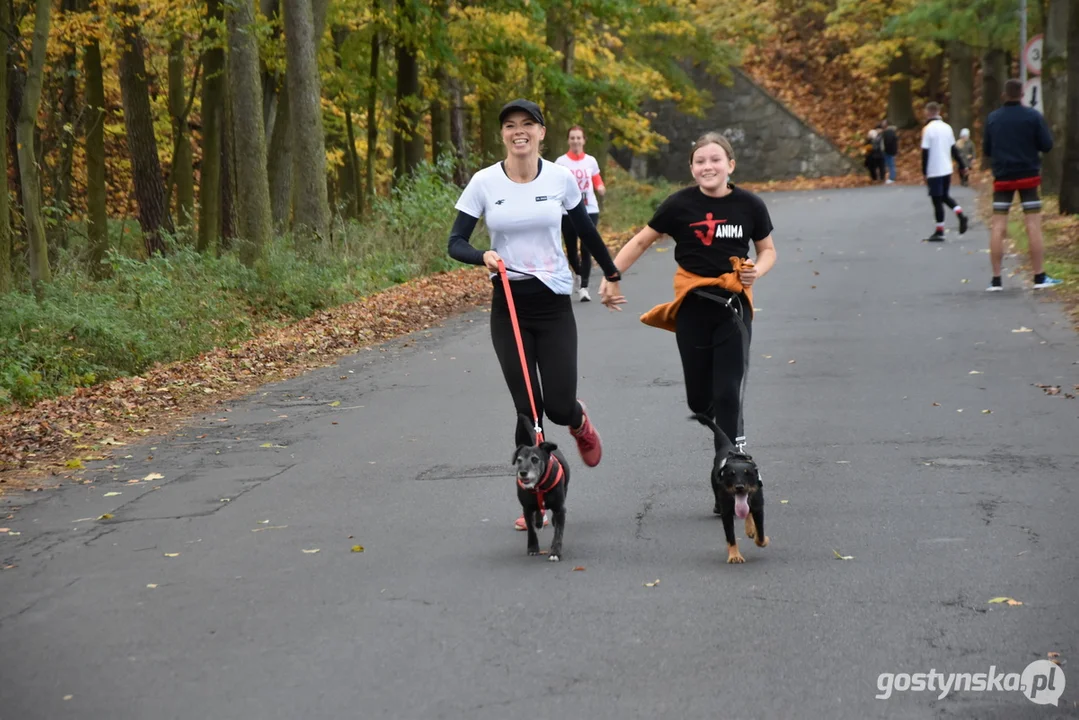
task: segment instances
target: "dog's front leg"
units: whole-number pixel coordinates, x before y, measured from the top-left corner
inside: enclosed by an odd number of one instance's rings
[[[758,491],[755,495],[754,500],[751,504],[751,513],[746,519],[746,536],[754,540],[755,544],[759,547],[767,547],[769,543],[769,539],[764,532],[764,516],[763,507],[764,503],[761,491]]]
[[[721,515],[726,539],[728,546],[728,564],[734,564],[745,563],[745,560],[738,548],[734,528],[734,516],[733,507],[722,507],[723,511]]]
[[[552,521],[554,528],[554,534],[549,555],[548,560],[552,562],[558,562],[562,554],[563,533],[564,529],[566,515],[566,511],[564,506],[552,511]]]
[[[538,538],[534,521],[537,509],[534,503],[526,503],[522,502],[524,520],[527,533],[527,552],[529,556],[534,556],[540,553]]]

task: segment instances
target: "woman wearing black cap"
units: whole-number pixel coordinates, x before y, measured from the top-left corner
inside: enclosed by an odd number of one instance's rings
[[[486,266],[492,273],[491,337],[515,407],[516,421],[515,444],[531,445],[530,428],[519,416],[531,417],[531,410],[505,294],[497,272],[500,258],[507,269],[539,418],[545,414],[556,425],[568,426],[585,464],[593,468],[601,461],[601,440],[577,396],[577,330],[570,297],[574,278],[562,249],[561,225],[563,208],[610,284],[608,305],[613,306],[621,299],[618,283],[622,279],[589,215],[574,175],[566,168],[541,158],[540,147],[546,132],[542,112],[535,103],[518,99],[503,106],[499,118],[507,158],[474,174],[455,206],[459,211],[449,238],[449,255],[460,262]],[[480,216],[485,217],[492,249],[482,253],[468,242]],[[525,530],[523,517],[517,520],[517,530]]]

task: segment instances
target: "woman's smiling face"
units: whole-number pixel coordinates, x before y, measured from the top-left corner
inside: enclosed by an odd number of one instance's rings
[[[507,115],[502,123],[501,130],[503,143],[506,147],[508,156],[526,157],[532,154],[538,155],[540,151],[540,145],[545,136],[546,129],[527,113],[522,111],[517,111]]]

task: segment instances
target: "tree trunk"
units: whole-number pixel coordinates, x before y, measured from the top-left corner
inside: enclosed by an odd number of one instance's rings
[[[452,103],[451,96],[450,77],[446,64],[448,60],[444,57],[439,57],[436,61],[433,76],[436,89],[430,105],[430,116],[432,135],[432,160],[437,163],[443,155],[454,155],[452,140],[451,121]],[[439,20],[434,26],[436,35],[431,44],[441,46],[446,44],[445,39],[446,31],[449,25],[449,7],[448,0],[438,0],[434,5],[434,10]]]
[[[283,0],[284,10],[292,153],[292,168],[294,185],[294,227],[301,234],[311,233],[326,238],[329,232],[329,217],[325,143],[321,106],[321,87],[316,52],[317,38],[311,0]]]
[[[70,212],[70,199],[76,128],[79,116],[76,109],[76,93],[77,59],[73,44],[65,53],[61,61],[63,72],[63,79],[59,101],[59,134],[60,141],[59,160],[56,166],[57,174],[52,185],[54,192],[54,205],[66,217]],[[62,223],[56,226],[54,236],[59,245],[66,249],[68,245],[67,223]],[[63,0],[61,4],[62,11],[65,15],[76,12],[76,0]]]
[[[221,141],[221,251],[230,251],[233,247],[233,242],[238,236],[236,168],[234,126],[230,88],[226,71],[223,92],[224,98],[224,112],[222,118]],[[226,57],[226,69],[229,62]]]
[[[267,170],[270,188],[272,221],[276,232],[284,232],[289,224],[291,208],[292,168],[292,154],[290,137],[288,88],[286,83],[278,91],[276,103],[277,111],[270,142],[267,160]]]
[[[498,118],[499,106],[494,99],[486,98],[480,100],[478,105],[480,132],[480,148],[483,165],[494,162],[505,152],[501,141],[500,128]],[[545,138],[545,144],[552,137],[551,129],[549,126]],[[551,113],[548,109],[545,113],[545,120],[550,124]],[[496,88],[499,82],[494,82]]]
[[[356,149],[351,94],[346,94],[345,99],[339,102],[345,116],[346,142],[344,162],[338,175],[341,195],[347,202],[345,213],[347,217],[354,218],[359,216],[359,199],[362,195],[359,163]],[[351,31],[345,28],[336,28],[331,32],[334,43],[336,65],[340,70],[344,67],[341,50]]]
[[[1046,120],[1054,139],[1054,148],[1043,157],[1042,180],[1045,194],[1060,194],[1062,183],[1065,132],[1067,128],[1066,116],[1068,87],[1067,68],[1069,5],[1073,5],[1070,13],[1079,13],[1079,3],[1072,3],[1067,0],[1050,0],[1043,47],[1042,70],[1042,93]]]
[[[949,120],[956,132],[963,128],[974,130],[973,94],[974,74],[972,49],[966,43],[954,42],[949,45],[949,95],[948,114]]]
[[[190,228],[194,215],[194,186],[192,149],[187,127],[187,106],[185,94],[185,39],[181,36],[177,36],[170,45],[168,68],[168,100],[172,131],[174,152],[171,171],[171,176],[176,188],[176,224],[182,228]],[[171,194],[171,187],[166,190]]]
[[[87,175],[87,193],[88,217],[87,228],[89,251],[88,263],[91,276],[97,278],[105,277],[108,273],[108,268],[103,262],[109,246],[108,228],[105,144],[104,140],[105,102],[104,80],[99,41],[93,37],[85,47],[83,60],[85,73],[86,133],[85,148]],[[8,5],[0,0],[0,4]]]
[[[122,41],[123,48],[120,60],[120,77],[127,142],[132,162],[134,192],[138,205],[139,221],[148,257],[166,252],[161,230],[172,233],[173,229],[157,147],[149,96],[148,79],[143,55],[141,34],[136,23],[138,12],[136,5],[126,4],[119,8],[123,18]]]
[[[273,129],[276,118],[277,108],[277,97],[280,78],[275,74],[270,73],[263,63],[260,67],[261,73],[261,84],[263,96],[263,109],[264,131],[267,138],[272,137]],[[277,18],[279,5],[279,0],[259,0],[261,15],[268,20],[273,20]],[[274,22],[271,38],[275,43],[279,38],[280,32],[278,24]]]
[[[51,281],[51,271],[49,266],[41,203],[40,174],[34,153],[35,141],[36,119],[41,99],[43,75],[49,31],[51,5],[50,0],[35,0],[35,20],[30,61],[16,129],[19,167],[23,190],[24,213],[29,245],[29,266],[31,281],[36,297],[43,298],[44,284]]]
[[[562,55],[561,70],[568,76],[573,75],[575,50],[569,7],[566,0],[557,0],[548,6],[546,22],[546,42],[549,47]],[[568,96],[559,90],[549,90],[545,96],[545,118],[548,127],[544,143],[547,150],[545,154],[547,158],[553,160],[565,153],[568,147],[567,134],[569,124],[567,120],[570,105]]]
[[[367,105],[367,149],[364,212],[370,212],[375,191],[375,166],[377,158],[378,127],[377,112],[380,47],[383,41],[383,34],[380,28],[376,28],[372,34]],[[373,0],[373,10],[376,17],[380,12],[380,0]]]
[[[263,119],[257,38],[254,33],[254,16],[252,0],[237,0],[231,7],[228,23],[230,39],[229,66],[228,72],[232,113],[236,184],[238,205],[239,235],[244,241],[240,253],[241,262],[252,267],[271,239],[272,229],[269,188],[266,163],[266,146]]]
[[[1065,143],[1063,165],[1062,186],[1059,199],[1061,213],[1079,214],[1079,122],[1068,122],[1064,136],[1055,140]],[[1079,12],[1073,7],[1068,19],[1068,37],[1067,56],[1068,85],[1071,90],[1067,98],[1066,116],[1072,119],[1079,118]]]
[[[225,60],[220,38],[216,29],[223,18],[220,0],[207,0],[207,41],[214,43],[205,53],[203,64],[205,69],[202,92],[202,156],[200,168],[199,199],[200,206],[197,251],[201,253],[210,253],[219,245],[222,225],[222,208],[221,159],[224,104],[224,80]]]
[[[422,116],[420,111],[421,91],[419,80],[419,66],[415,38],[398,33],[395,42],[397,83],[396,88],[396,107],[393,143],[395,184],[408,175],[424,160],[424,137],[420,124]],[[398,4],[398,11],[402,14],[413,33],[415,14],[414,0],[404,0]]]
[[[943,104],[944,100],[942,90],[945,57],[943,51],[928,59],[927,64],[927,76],[924,93],[927,99]]]
[[[911,61],[906,48],[902,48],[899,53],[892,60],[888,70],[890,75],[888,103],[888,119],[899,128],[908,129],[918,127],[918,120],[913,107],[911,85]]]
[[[465,121],[465,110],[459,81],[451,76],[449,80],[450,116],[450,127],[451,139],[455,156],[454,182],[460,186],[466,185],[471,176],[468,170],[469,157]]]
[[[8,170],[8,152],[5,138],[0,138],[0,166],[3,170],[0,180],[0,295],[9,292],[13,289],[13,269],[12,264],[13,234],[11,224],[10,212]],[[8,56],[10,40],[9,30],[11,23],[11,8],[8,2],[0,0],[0,51],[3,61],[0,65],[0,107],[4,112],[2,127],[7,135],[7,119],[6,112],[8,100]]]
[[[982,70],[981,124],[984,129],[989,114],[1000,105],[1007,70],[1004,51],[996,49],[987,49],[983,55]],[[983,170],[989,168],[989,158],[981,154],[981,166]]]

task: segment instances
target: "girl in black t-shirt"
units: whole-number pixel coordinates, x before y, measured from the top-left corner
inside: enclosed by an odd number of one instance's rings
[[[675,280],[676,301],[653,309],[641,319],[648,324],[674,331],[682,361],[687,399],[691,412],[708,414],[735,444],[743,444],[740,390],[748,360],[748,346],[752,325],[752,293],[750,288],[774,266],[776,254],[771,233],[773,228],[766,205],[758,196],[728,183],[735,166],[734,154],[728,139],[717,133],[707,133],[695,143],[690,156],[690,168],[696,184],[672,194],[661,204],[648,224],[618,253],[614,264],[624,274],[661,235],[669,235],[675,242],[675,259],[679,267]],[[746,330],[744,352],[742,333],[730,311],[700,293],[723,295],[725,290],[738,295],[745,310],[741,314]],[[600,294],[605,304],[614,309],[626,299],[601,282]],[[749,262],[749,248],[752,241],[757,262]]]

